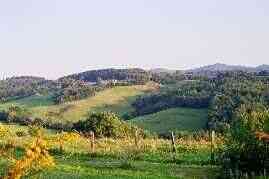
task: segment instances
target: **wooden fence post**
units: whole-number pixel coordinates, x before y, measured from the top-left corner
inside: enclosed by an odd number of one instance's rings
[[[91,152],[94,153],[95,151],[95,136],[94,132],[91,131],[90,134],[91,150]]]
[[[172,148],[173,153],[176,153],[176,144],[175,139],[174,132],[171,132]]]
[[[215,159],[214,153],[215,151],[214,152],[215,148],[215,132],[213,129],[210,133],[211,148],[211,164],[213,164]]]
[[[63,144],[64,146],[63,142],[63,139],[60,139],[59,142],[59,148],[61,155],[64,151]]]
[[[59,148],[61,155],[64,151],[64,140],[61,135],[63,135],[63,129],[59,135],[61,136],[58,136],[59,146]]]
[[[139,147],[139,134],[137,129],[135,132],[135,145],[138,150]]]

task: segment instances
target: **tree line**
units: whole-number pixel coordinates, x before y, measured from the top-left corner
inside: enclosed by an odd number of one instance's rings
[[[93,70],[67,76],[67,78],[71,78],[77,80],[79,80],[87,82],[96,82],[96,83],[101,80],[105,80],[107,81],[112,80],[125,81],[134,84],[144,84],[150,80],[150,73],[142,69],[136,68],[132,68],[134,69],[109,69]]]
[[[21,98],[30,96],[38,93],[42,94],[46,94],[55,90],[56,86],[55,82],[48,80],[44,78],[28,76],[24,76],[20,77],[14,77],[3,80],[0,81],[0,101],[3,102],[13,99]]]

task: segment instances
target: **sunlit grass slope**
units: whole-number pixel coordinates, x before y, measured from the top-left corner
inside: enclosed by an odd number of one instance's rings
[[[127,86],[116,87],[99,92],[98,92],[96,96],[87,98],[83,100],[76,101],[63,104],[59,105],[53,105],[53,100],[49,97],[43,96],[34,96],[18,100],[16,100],[0,105],[0,109],[4,109],[8,108],[11,104],[19,105],[27,107],[31,111],[33,116],[49,120],[66,122],[71,121],[77,121],[83,119],[87,112],[92,111],[98,112],[99,111],[111,111],[116,113],[120,115],[131,112],[134,110],[131,105],[132,101],[134,101],[138,96],[143,94],[154,89],[153,85],[148,84],[147,85]]]

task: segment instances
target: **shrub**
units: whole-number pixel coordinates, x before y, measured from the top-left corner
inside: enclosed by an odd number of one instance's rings
[[[269,147],[267,143],[259,140],[254,133],[259,132],[265,132],[265,124],[269,122],[269,111],[264,107],[260,105],[242,105],[237,112],[233,123],[226,138],[224,148],[221,153],[220,160],[223,167],[226,171],[230,170],[237,171],[237,170],[248,173],[252,172],[259,173],[265,170],[269,170]]]
[[[29,126],[28,130],[28,134],[31,136],[36,137],[37,136],[41,136],[43,133],[44,132],[42,127],[40,126],[34,125],[30,125],[32,126]]]
[[[14,165],[10,166],[7,172],[7,175],[3,178],[8,179],[19,179],[24,177],[26,178],[30,176],[32,175],[30,174],[36,174],[39,172],[52,167],[55,166],[54,160],[52,156],[49,155],[47,144],[45,140],[43,140],[41,136],[39,136],[29,145],[30,146],[25,148],[25,152],[24,156],[19,159],[15,160],[15,161]]]
[[[113,113],[109,112],[103,112],[99,113],[89,113],[87,119],[84,121],[80,121],[74,124],[74,129],[78,131],[81,131],[85,133],[92,132],[90,131],[94,132],[97,137],[124,137],[130,133],[132,129],[131,128],[128,124],[122,121],[121,121],[119,117]]]
[[[27,124],[31,123],[33,119],[30,118],[31,114],[30,111],[25,108],[24,108],[20,106],[13,105],[9,107],[5,115],[6,115],[6,121],[9,122],[15,122],[23,124]]]
[[[24,137],[28,135],[29,134],[25,131],[22,130],[18,131],[16,133],[17,138],[18,137]]]
[[[0,138],[3,138],[10,134],[10,133],[9,129],[4,126],[5,125],[0,124]]]

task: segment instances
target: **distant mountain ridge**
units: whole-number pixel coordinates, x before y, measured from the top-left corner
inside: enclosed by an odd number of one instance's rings
[[[56,82],[64,78],[72,78],[78,80],[89,82],[97,82],[99,78],[103,80],[134,80],[138,79],[147,80],[153,76],[151,75],[168,74],[172,75],[176,73],[186,73],[201,74],[206,73],[204,74],[220,72],[234,71],[255,72],[260,72],[265,71],[269,74],[269,65],[265,64],[260,65],[255,67],[251,67],[242,65],[229,65],[221,63],[216,63],[216,64],[204,66],[187,70],[180,70],[175,67],[174,69],[165,68],[154,68],[150,69],[136,68],[124,68],[120,69],[114,68],[105,68],[92,70],[84,71],[63,76],[55,80],[48,80],[44,77],[26,76],[15,76],[0,80],[1,81],[9,80],[13,80],[24,81],[22,80],[31,81],[54,81]]]
[[[269,71],[269,65],[264,64],[259,66],[258,66],[255,68],[257,72],[258,71]]]
[[[174,70],[163,68],[156,68],[149,70],[151,73],[158,73],[156,74],[161,73],[167,73],[171,74],[176,72],[178,70]]]
[[[269,65],[265,65],[265,64],[255,67],[251,67],[238,65],[229,65],[220,63],[216,63],[216,64],[205,66],[189,70],[184,71],[188,73],[200,74],[210,72],[218,72],[233,71],[237,71],[254,72],[269,71]]]

